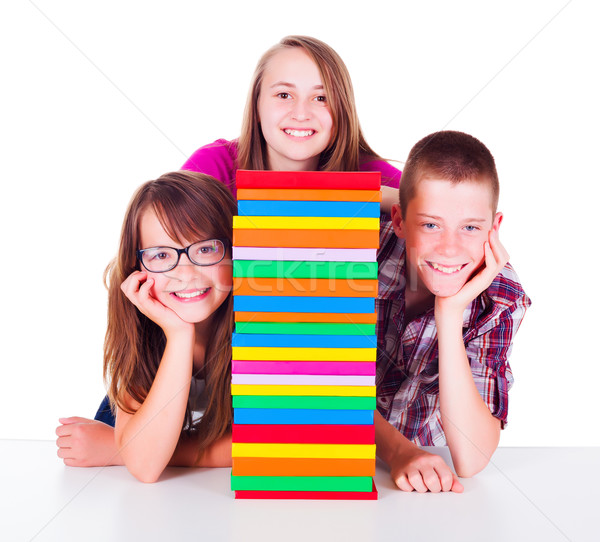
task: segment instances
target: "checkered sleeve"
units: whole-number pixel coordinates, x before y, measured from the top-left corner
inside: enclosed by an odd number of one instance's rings
[[[473,337],[465,337],[466,354],[469,360],[473,377],[476,387],[492,414],[502,422],[502,428],[506,424],[508,412],[508,392],[513,383],[513,375],[508,361],[512,348],[514,337],[531,302],[521,287],[515,274],[511,267],[507,266],[486,291],[488,303]]]

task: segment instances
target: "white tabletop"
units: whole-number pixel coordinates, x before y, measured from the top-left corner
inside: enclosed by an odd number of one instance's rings
[[[385,468],[379,465],[375,479],[379,494],[379,501],[237,500],[229,488],[230,469],[198,469],[168,468],[156,484],[142,484],[132,477],[124,467],[92,468],[65,467],[56,456],[54,443],[50,441],[0,441],[0,540],[65,541],[69,540],[104,541],[201,540],[262,541],[392,541],[442,540],[479,541],[600,541],[600,524],[596,520],[600,513],[600,448],[499,448],[487,468],[473,479],[463,480],[464,494],[408,494],[395,489]],[[427,448],[449,461],[446,448]]]

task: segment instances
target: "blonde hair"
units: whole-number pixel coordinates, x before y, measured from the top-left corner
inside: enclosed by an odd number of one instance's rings
[[[205,237],[223,239],[231,247],[232,231],[232,217],[236,210],[236,203],[226,186],[207,175],[185,170],[166,174],[139,187],[129,204],[122,228],[118,254],[106,269],[104,278],[108,291],[108,323],[104,345],[104,375],[111,403],[128,413],[132,413],[125,400],[129,396],[139,403],[143,403],[153,382],[167,342],[164,333],[160,327],[140,312],[121,290],[121,283],[138,268],[136,250],[141,248],[139,226],[142,215],[148,208],[153,210],[169,236],[178,242]],[[232,424],[232,412],[230,388],[231,336],[233,325],[232,295],[230,294],[214,314],[205,359],[205,388],[208,399],[208,406],[201,420],[193,426],[189,401],[183,426],[197,433],[199,451],[203,450],[227,432]]]
[[[246,104],[243,123],[238,145],[238,165],[239,169],[262,170],[268,169],[267,146],[260,127],[258,112],[258,101],[265,71],[271,58],[280,51],[297,47],[303,49],[316,64],[321,75],[333,122],[332,136],[329,145],[320,155],[318,169],[324,171],[358,171],[362,154],[374,160],[380,158],[366,142],[361,130],[356,109],[353,87],[349,73],[343,61],[331,47],[317,39],[305,36],[287,36],[263,54],[258,63],[254,73]]]

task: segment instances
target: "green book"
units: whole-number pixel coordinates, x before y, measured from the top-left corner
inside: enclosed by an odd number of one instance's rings
[[[325,476],[239,476],[231,475],[231,488],[234,492],[235,490],[290,491],[347,491],[368,492],[372,491],[372,477],[356,476],[333,476],[329,477]]]
[[[277,277],[284,278],[310,278],[321,279],[325,278],[340,279],[377,279],[378,262],[336,262],[308,261],[284,261],[262,260],[233,260],[233,277],[273,278]]]
[[[344,397],[322,396],[233,396],[233,408],[250,408],[313,409],[352,410],[374,410],[376,407],[376,397]]]

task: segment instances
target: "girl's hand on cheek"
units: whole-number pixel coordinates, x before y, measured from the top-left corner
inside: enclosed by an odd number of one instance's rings
[[[135,271],[122,283],[121,289],[126,296],[138,309],[143,314],[162,328],[166,335],[180,331],[194,331],[194,324],[185,322],[171,309],[163,304],[152,295],[152,288],[154,284],[154,279],[145,271]]]

